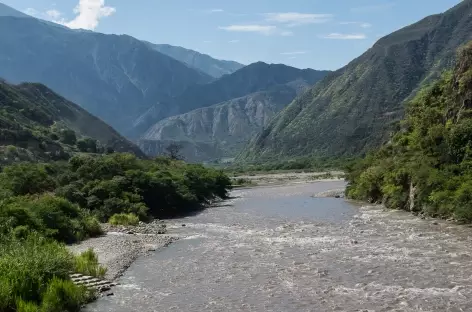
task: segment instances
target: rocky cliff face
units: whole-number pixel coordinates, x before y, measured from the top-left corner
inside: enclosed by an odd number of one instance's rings
[[[304,88],[307,88],[307,84],[302,82],[288,84],[275,87],[268,91],[259,92],[211,106],[199,109],[183,114],[164,119],[152,126],[144,135],[138,145],[149,155],[157,155],[163,153],[166,145],[173,141],[182,145],[184,155],[188,161],[209,161],[218,159],[235,157],[249,140],[253,136],[264,128],[274,116],[296,97],[297,92],[303,92]]]

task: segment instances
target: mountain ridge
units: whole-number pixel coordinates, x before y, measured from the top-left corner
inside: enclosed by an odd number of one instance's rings
[[[26,83],[14,85],[1,80],[0,85],[0,147],[0,151],[3,157],[10,155],[16,157],[20,156],[10,151],[22,151],[23,157],[28,155],[28,160],[44,160],[63,159],[67,154],[82,151],[79,142],[80,138],[91,138],[100,142],[104,149],[110,148],[114,151],[132,153],[140,157],[144,157],[142,151],[135,145],[120,135],[112,128],[96,117],[90,114],[79,106],[63,98],[42,84],[32,83]],[[84,141],[84,144],[93,144],[85,149],[92,148],[94,153],[98,147],[93,141]],[[8,145],[16,148],[8,149]],[[0,163],[6,160],[1,158]]]
[[[178,46],[175,46],[167,44],[157,44],[149,43],[154,49],[175,59],[182,62],[195,69],[197,69],[215,78],[220,78],[226,74],[230,74],[246,66],[234,61],[216,59],[206,54],[193,50]]]
[[[427,17],[414,24],[410,25],[382,38],[367,51],[344,67],[326,77],[305,94],[298,98],[279,114],[264,131],[254,138],[238,159],[242,161],[254,161],[258,159],[276,159],[282,157],[359,155],[387,140],[390,131],[403,114],[403,102],[412,97],[419,88],[439,75],[443,69],[450,68],[453,64],[455,49],[471,38],[472,22],[468,17],[472,12],[472,1],[466,0],[444,13]]]
[[[52,26],[32,18],[9,17],[0,17],[0,39],[4,47],[0,51],[0,75],[13,83],[20,83],[26,81],[43,83],[63,96],[76,103],[107,122],[123,134],[130,133],[132,121],[158,102],[163,102],[182,92],[191,85],[213,81],[211,77],[195,70],[180,62],[149,47],[144,43],[127,35],[107,35],[98,33],[74,31],[66,28]]]

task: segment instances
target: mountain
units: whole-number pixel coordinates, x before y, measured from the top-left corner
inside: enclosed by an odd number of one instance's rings
[[[26,83],[15,86],[0,80],[0,163],[18,160],[41,160],[66,159],[70,153],[90,150],[97,152],[96,139],[105,150],[110,150],[133,153],[141,157],[145,156],[138,147],[121,136],[112,128],[99,119],[93,116],[77,105],[68,101],[43,85]]]
[[[245,144],[247,144],[250,138],[262,130],[266,126],[273,116],[293,100],[297,94],[297,90],[287,85],[281,85],[266,91],[257,92],[252,94],[215,105],[199,109],[183,114],[164,119],[152,126],[142,137],[138,144],[148,155],[157,155],[163,153],[169,142],[175,142],[183,146],[182,153],[186,160],[196,162],[208,161],[223,158],[235,157]]]
[[[163,119],[163,113],[153,115],[154,111],[142,119],[143,125],[149,125],[139,144],[141,148],[151,155],[162,153],[163,141],[173,141],[178,142],[184,146],[184,153],[188,160],[197,161],[208,160],[223,157],[233,157],[247,143],[248,139],[266,126],[271,118],[294,99],[298,95],[324,77],[329,72],[306,69],[302,70],[279,64],[268,64],[259,62],[247,66],[232,74],[224,76],[218,80],[206,85],[192,86],[174,100],[172,105],[165,105],[174,109],[170,112],[166,112],[170,117]],[[153,119],[158,123],[149,123]]]
[[[230,74],[244,67],[245,65],[232,61],[214,59],[208,55],[197,52],[186,48],[164,44],[150,44],[154,49],[175,59],[186,64],[192,68],[196,69],[206,74],[215,78],[219,78],[226,74]]]
[[[23,13],[12,8],[1,3],[0,4],[0,16],[4,16],[21,17],[30,17],[30,16]]]
[[[465,0],[445,13],[431,16],[382,38],[364,54],[341,69],[329,75],[317,84],[309,91],[296,99],[271,122],[269,126],[256,137],[242,154],[240,159],[246,161],[312,155],[326,155],[330,156],[359,154],[379,145],[387,139],[392,128],[403,115],[403,102],[413,96],[419,87],[437,77],[444,69],[452,67],[456,49],[472,38],[472,0]]]
[[[472,199],[471,195],[472,166],[471,168],[472,155],[470,147],[472,143],[472,41],[458,51],[455,68],[446,72],[433,84],[421,90],[414,99],[408,102],[405,115],[399,128],[390,141],[368,156],[353,163],[346,170],[349,183],[346,193],[352,199],[381,203],[388,208],[403,209],[425,216],[453,219],[463,222],[472,223]]]
[[[134,125],[136,133],[140,133],[144,132],[157,122],[165,118],[172,116],[186,113],[195,109],[206,107],[227,101],[251,94],[256,92],[268,90],[273,87],[301,79],[312,85],[326,75],[329,71],[320,71],[309,69],[302,70],[281,64],[267,64],[262,62],[258,62],[249,65],[229,75],[226,75],[219,79],[208,84],[196,85],[191,86],[167,103],[160,103],[159,107],[152,108],[138,118]]]
[[[165,110],[160,103],[169,103],[174,97],[193,85],[210,82],[213,78],[151,48],[148,44],[128,36],[108,35],[85,31],[76,31],[30,18],[0,17],[0,41],[2,45],[0,52],[0,76],[13,83],[20,83],[26,81],[43,83],[71,101],[80,105],[91,113],[99,117],[123,134],[130,135],[135,119],[150,109]]]

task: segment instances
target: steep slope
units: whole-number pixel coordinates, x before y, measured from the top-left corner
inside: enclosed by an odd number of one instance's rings
[[[379,40],[372,48],[343,68],[323,79],[308,92],[298,98],[274,119],[266,129],[252,141],[239,159],[249,161],[260,159],[313,155],[335,155],[358,154],[378,145],[387,138],[392,125],[403,115],[403,101],[415,93],[418,87],[436,77],[443,69],[452,67],[455,49],[472,38],[472,0],[466,0],[445,13],[428,17]]]
[[[169,141],[177,142],[183,146],[183,154],[186,160],[195,162],[208,161],[226,157],[234,157],[249,140],[253,136],[262,130],[266,126],[273,116],[293,100],[297,94],[297,90],[287,85],[275,86],[270,91],[262,91],[215,105],[191,111],[185,114],[169,117],[157,123],[147,131],[138,144],[148,155],[161,154]]]
[[[121,136],[112,128],[99,119],[91,115],[77,105],[68,101],[41,84],[30,84],[12,85],[0,80],[0,155],[0,163],[17,158],[35,160],[66,159],[68,154],[90,148],[97,151],[97,143],[92,141],[91,147],[84,144],[88,141],[80,141],[81,137],[86,137],[98,140],[103,151],[110,150],[133,153],[139,156],[144,156],[137,146],[128,141]],[[82,143],[85,147],[81,148]]]
[[[163,109],[159,103],[167,103],[176,95],[181,93],[191,85],[209,82],[212,78],[174,59],[152,49],[145,43],[128,36],[106,35],[98,33],[72,30],[49,24],[30,18],[0,17],[0,41],[2,45],[0,52],[0,76],[13,83],[27,81],[43,83],[68,99],[82,106],[90,112],[107,122],[123,134],[130,134],[135,119],[152,107],[158,110]]]
[[[233,61],[220,60],[212,58],[211,56],[181,47],[164,44],[151,44],[152,47],[158,51],[186,64],[191,67],[207,74],[215,78],[219,78],[224,75],[232,73],[244,67],[244,65]]]
[[[195,109],[206,107],[248,95],[256,92],[269,90],[271,88],[280,85],[286,84],[292,81],[302,80],[311,85],[325,76],[329,71],[318,71],[310,69],[301,70],[296,68],[280,64],[267,64],[262,62],[258,62],[249,65],[239,70],[232,74],[223,76],[223,77],[211,83],[202,85],[194,85],[188,88],[180,95],[174,98],[168,103],[161,104],[160,107],[169,108],[166,110],[159,108],[151,109],[141,116],[135,124],[136,132],[141,133],[147,131],[152,125],[161,120],[168,117],[189,112]]]
[[[456,65],[453,70],[446,72],[437,82],[421,91],[406,107],[406,113],[401,126],[389,142],[364,159],[351,166],[348,171],[349,186],[346,193],[351,198],[383,203],[387,208],[402,209],[434,217],[451,218],[472,223],[472,169],[471,165],[472,159],[471,147],[472,143],[472,42],[459,50]]]

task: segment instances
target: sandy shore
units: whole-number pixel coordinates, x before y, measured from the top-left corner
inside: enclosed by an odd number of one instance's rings
[[[332,171],[330,172],[296,172],[274,173],[263,174],[249,175],[238,175],[231,178],[236,179],[243,179],[249,181],[253,184],[247,187],[267,186],[282,185],[297,184],[301,184],[313,182],[318,181],[336,181],[344,179],[344,173],[340,171]]]
[[[164,224],[158,221],[136,227],[122,227],[118,228],[107,225],[103,226],[106,234],[100,237],[90,239],[75,245],[67,246],[73,253],[78,254],[91,248],[97,253],[100,263],[108,268],[106,279],[113,281],[122,275],[126,270],[137,258],[157,249],[166,247],[171,243],[177,239],[165,234],[165,229]]]

